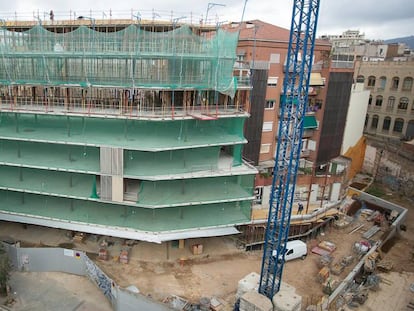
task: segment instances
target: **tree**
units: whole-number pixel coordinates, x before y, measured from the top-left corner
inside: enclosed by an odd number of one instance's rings
[[[7,293],[7,285],[10,278],[10,273],[11,267],[8,255],[4,249],[3,245],[0,242],[0,294],[4,294],[3,295]]]

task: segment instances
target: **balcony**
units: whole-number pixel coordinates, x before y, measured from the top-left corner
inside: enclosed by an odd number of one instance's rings
[[[303,132],[303,136],[301,137],[305,138],[309,138],[313,136],[314,130],[312,129],[305,129]]]
[[[301,153],[301,157],[306,158],[310,156],[311,152],[311,150],[307,149],[302,149]]]

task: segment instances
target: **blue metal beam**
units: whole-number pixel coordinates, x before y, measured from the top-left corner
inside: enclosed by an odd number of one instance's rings
[[[294,0],[290,35],[283,88],[283,93],[281,105],[276,156],[269,206],[269,213],[266,231],[259,288],[259,292],[271,299],[279,291],[285,259],[286,244],[288,240],[291,214],[295,190],[296,180],[302,144],[303,124],[308,98],[309,83],[312,64],[319,7],[320,0]]]

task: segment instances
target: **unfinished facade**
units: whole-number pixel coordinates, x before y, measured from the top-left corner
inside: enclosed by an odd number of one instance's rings
[[[249,86],[238,82],[233,73],[239,33],[228,33],[220,29],[172,23],[152,23],[124,21],[108,25],[97,21],[92,25],[85,25],[84,21],[72,21],[48,27],[16,23],[1,29],[0,92],[0,219],[93,233],[157,242],[194,237],[225,235],[237,232],[233,225],[249,223],[256,169],[242,160],[242,146],[247,142],[243,135],[243,126],[248,115],[241,104],[248,96]]]

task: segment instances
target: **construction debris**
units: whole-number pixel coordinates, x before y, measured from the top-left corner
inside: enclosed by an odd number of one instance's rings
[[[100,260],[104,260],[104,261],[108,260],[108,250],[105,248],[100,248],[98,253],[98,257]]]
[[[185,310],[189,310],[189,309],[191,306],[191,304],[185,299],[181,297],[175,295],[171,295],[169,296],[163,300],[163,303],[167,304],[168,306],[174,310],[181,310],[179,311]]]
[[[379,283],[381,282],[381,278],[377,275],[375,274],[372,274],[368,275],[365,283],[364,286],[369,289],[375,291],[379,289]]]
[[[331,277],[329,277],[323,285],[323,290],[322,288],[323,293],[327,295],[331,295],[339,285],[340,283],[340,281]]]
[[[344,266],[339,262],[335,263],[335,264],[331,266],[331,273],[334,275],[340,275],[343,271],[345,267],[346,266]]]
[[[83,243],[85,238],[86,238],[86,234],[81,232],[76,232],[74,236],[73,237],[73,242],[82,243]]]
[[[128,264],[129,260],[129,248],[127,247],[125,247],[121,249],[119,257],[119,262],[124,264]]]
[[[377,269],[384,272],[388,272],[392,270],[393,266],[393,262],[392,261],[382,260],[377,263]]]
[[[368,239],[369,239],[377,233],[380,229],[380,227],[376,225],[374,225],[363,234],[363,238]]]
[[[354,259],[354,256],[350,255],[342,257],[341,261],[341,265],[345,266],[344,267],[348,266],[353,263]]]
[[[336,249],[336,245],[334,243],[327,241],[321,241],[318,245],[318,247],[329,252],[330,253],[334,252]]]
[[[333,260],[333,256],[329,255],[330,254],[326,254],[322,256],[321,256],[318,262],[318,266],[319,268],[328,267],[330,266]]]
[[[327,267],[323,267],[318,273],[317,278],[318,282],[322,284],[326,282],[330,275],[330,269]]]
[[[371,245],[369,242],[365,241],[362,241],[354,243],[353,248],[354,253],[355,253],[360,256],[361,256],[367,253],[371,247]]]
[[[352,234],[359,230],[360,228],[361,230],[364,226],[364,224],[360,224],[362,225],[359,225],[353,228],[348,234]]]
[[[344,216],[340,218],[334,222],[334,226],[337,228],[344,228],[351,224],[353,222],[353,218],[349,216],[346,215],[342,215]]]
[[[375,270],[376,266],[376,262],[379,256],[379,253],[375,252],[373,252],[365,259],[364,264],[364,271],[366,272],[371,273]]]

